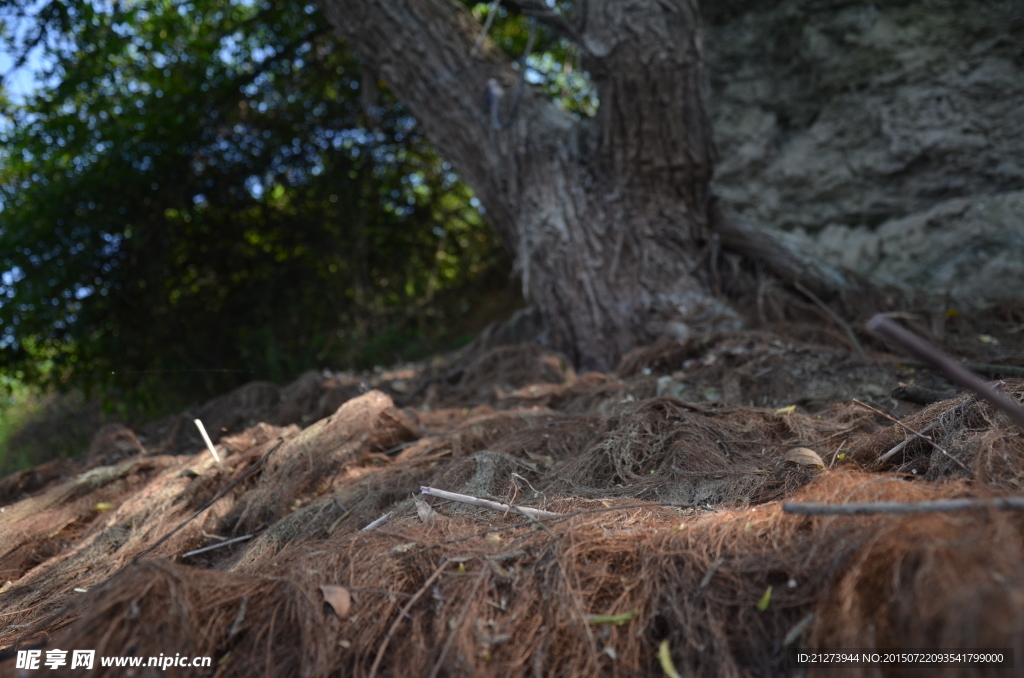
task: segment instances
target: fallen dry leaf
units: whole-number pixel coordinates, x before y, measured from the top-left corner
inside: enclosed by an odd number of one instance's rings
[[[320,585],[320,589],[324,597],[325,602],[329,604],[339,618],[346,618],[351,607],[351,595],[345,587],[337,585]]]
[[[391,549],[390,553],[393,555],[397,555],[401,554],[406,553],[412,549],[419,543],[414,541],[401,544]]]
[[[423,499],[414,496],[413,499],[417,514],[421,522],[425,523],[437,516],[436,512]]]
[[[552,456],[539,454],[527,451],[526,454],[530,459],[545,468],[550,468],[555,465],[555,461]]]
[[[794,448],[788,452],[783,458],[783,463],[792,462],[804,466],[808,466],[823,469],[824,465],[823,461],[819,455],[814,451],[808,448]]]

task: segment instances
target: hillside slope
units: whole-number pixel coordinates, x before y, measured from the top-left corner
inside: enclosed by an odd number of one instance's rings
[[[613,374],[575,374],[556,356],[534,345],[473,346],[453,356],[388,372],[356,375],[310,374],[285,388],[255,383],[139,431],[108,426],[95,438],[89,459],[51,464],[0,481],[0,675],[18,675],[16,650],[93,649],[100,656],[210,656],[210,668],[170,668],[170,675],[224,676],[431,675],[660,675],[669,660],[683,676],[792,675],[796,648],[1016,648],[1024,648],[1024,578],[1020,571],[1024,518],[1019,512],[987,510],[900,515],[820,516],[785,513],[783,502],[909,502],[1020,493],[1024,484],[1024,438],[988,405],[869,343],[867,360],[853,358],[840,335],[818,324],[777,322],[757,329],[634,351]],[[970,360],[1022,365],[1020,310],[998,309],[978,318],[905,314],[911,324]],[[862,399],[931,434],[953,460],[918,438],[878,463],[907,433],[850,399]],[[422,486],[547,511],[540,518],[438,499]],[[889,396],[900,381],[916,383],[915,399],[941,398],[926,408]],[[190,420],[200,417],[217,440],[219,463],[206,451]],[[977,667],[932,667],[932,675],[979,675]],[[1024,379],[1006,379],[1003,390],[1024,401]],[[99,667],[94,675],[127,675],[124,669]],[[836,675],[813,665],[807,675]]]

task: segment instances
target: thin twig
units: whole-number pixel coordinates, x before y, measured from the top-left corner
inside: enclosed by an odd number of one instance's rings
[[[876,460],[875,466],[880,466],[904,449],[909,443],[919,438],[919,434],[912,434],[903,441],[892,448]],[[938,421],[933,421],[925,427],[921,429],[921,433],[925,433],[937,427]]]
[[[961,414],[966,408],[976,402],[973,395],[966,400],[958,405],[954,408],[945,412],[937,419],[920,430],[921,433],[925,433],[935,428],[940,422],[942,417],[945,417],[950,414],[954,416]],[[919,438],[916,434],[909,437],[899,444],[895,446],[880,457],[874,464],[876,467],[885,463],[895,455],[905,448],[911,442]]]
[[[384,639],[379,648],[376,656],[367,678],[374,678],[381,662],[385,651],[398,626],[408,613],[411,608],[439,577],[448,563],[448,559],[443,559],[435,571],[425,582],[422,586],[401,610],[389,629]]]
[[[904,502],[876,502],[833,504],[806,502],[786,502],[782,508],[785,513],[805,515],[856,515],[920,513],[925,512],[947,512],[988,509],[1013,510],[1024,510],[1024,497],[1005,497],[982,500],[974,499],[954,499],[908,503]]]
[[[534,498],[540,496],[546,498],[546,495],[538,490],[530,483],[528,479],[518,473],[512,472],[511,475],[512,478],[523,481],[534,493]]]
[[[853,402],[874,412],[892,421],[899,426],[928,442],[940,452],[958,465],[967,473],[973,477],[973,474],[963,463],[954,457],[940,445],[936,442],[922,433],[910,427],[884,412],[865,403],[853,398]]]
[[[136,555],[126,564],[108,576],[93,589],[110,581],[126,568],[134,564],[160,546],[189,523],[194,520],[230,492],[264,464],[273,452],[277,450],[286,441],[280,437],[277,443],[240,477],[196,511],[192,516],[186,519],[151,545]],[[72,598],[57,611],[33,623],[33,628],[37,630],[45,628],[53,621],[64,616],[76,604],[77,598]],[[24,610],[18,610],[15,612],[25,612],[35,607]],[[11,612],[0,615],[5,616]]]
[[[266,460],[286,441],[282,438],[251,467],[240,477],[206,503],[191,516],[185,520],[150,546],[132,558],[128,565],[133,564],[143,557],[151,552],[212,506],[265,464]]]
[[[856,337],[850,325],[840,316],[812,292],[801,284],[799,281],[793,281],[794,287],[802,293],[827,314],[845,333],[853,345],[860,359],[865,361],[866,355],[862,346]]]
[[[371,531],[382,525],[390,520],[393,517],[394,513],[393,511],[385,514],[377,519],[376,519],[360,530],[362,531]]]
[[[829,466],[830,470],[834,465],[841,450],[845,445],[847,441],[845,439],[836,450],[833,454]]]
[[[1008,416],[1024,429],[1024,409],[1005,395],[998,392],[964,367],[947,356],[935,347],[902,327],[884,315],[878,313],[866,324],[869,330],[897,344],[908,353],[940,371],[953,382],[976,393]]]
[[[717,570],[724,562],[724,558],[718,558],[710,564],[697,588],[694,595],[699,596],[709,584],[714,575]]]
[[[475,57],[490,29],[502,0],[493,0],[488,11],[488,15],[470,53],[470,58]]]
[[[543,522],[539,518],[524,511],[523,507],[513,506],[513,510],[520,512],[523,516],[530,520],[535,526],[545,531],[553,540],[558,541],[559,537]]]
[[[511,511],[518,512],[529,518],[538,519],[561,518],[562,514],[526,507],[516,506],[499,502],[492,501],[471,496],[442,490],[422,485],[419,492],[426,495],[485,508],[507,512]]]
[[[244,621],[247,607],[248,595],[243,595],[239,608],[235,618],[230,628],[227,636],[227,640],[230,640],[238,631]]]
[[[209,546],[195,550],[182,554],[181,559],[192,556],[211,551],[236,543],[248,540],[255,536],[254,534],[249,534],[243,536],[231,539]]]
[[[783,647],[787,647],[795,642],[810,625],[814,620],[816,616],[815,612],[811,612],[806,615],[787,632],[783,639]]]

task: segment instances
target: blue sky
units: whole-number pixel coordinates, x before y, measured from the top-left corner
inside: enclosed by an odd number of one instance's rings
[[[36,81],[32,74],[39,66],[38,58],[31,58],[24,66],[13,73],[9,72],[14,63],[13,57],[0,48],[0,74],[4,74],[4,88],[12,101],[22,102],[25,95],[35,90],[37,86]]]
[[[25,96],[35,91],[40,85],[39,81],[35,78],[35,74],[41,71],[44,65],[43,57],[44,45],[38,45],[30,52],[27,61],[16,71],[10,72],[20,54],[8,52],[6,44],[0,43],[0,76],[3,76],[3,86],[8,97],[13,101],[19,103],[23,102]],[[36,26],[32,18],[20,19],[14,16],[16,9],[8,3],[0,2],[0,20],[6,30],[16,38],[15,45],[24,42],[26,35]],[[26,14],[33,14],[45,4],[45,0],[40,0],[23,8]]]

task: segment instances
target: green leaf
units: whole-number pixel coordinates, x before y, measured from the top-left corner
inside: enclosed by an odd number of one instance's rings
[[[674,666],[670,651],[669,642],[667,639],[661,642],[659,646],[658,658],[663,671],[670,678],[682,678]]]
[[[767,610],[769,606],[773,587],[770,584],[765,591],[756,605],[756,609],[760,612],[763,612]]]
[[[593,615],[588,617],[588,622],[592,624],[611,624],[622,625],[631,620],[639,616],[639,611],[632,611],[614,615]]]
[[[360,61],[333,34],[323,16],[302,3],[224,3],[219,0],[142,0],[98,6],[87,0],[48,3],[0,2],[0,22],[25,12],[27,28],[44,31],[38,60],[50,76],[22,102],[0,101],[5,119],[0,129],[0,272],[6,273],[0,289],[0,374],[22,374],[26,384],[98,389],[112,400],[130,400],[143,410],[165,412],[255,379],[285,381],[314,366],[370,367],[451,346],[492,318],[478,308],[506,314],[517,304],[507,280],[510,263],[477,208],[470,190],[460,182],[395,98],[382,90],[378,115],[369,121],[360,102]],[[0,47],[17,56],[24,47],[15,34],[1,34]]]

